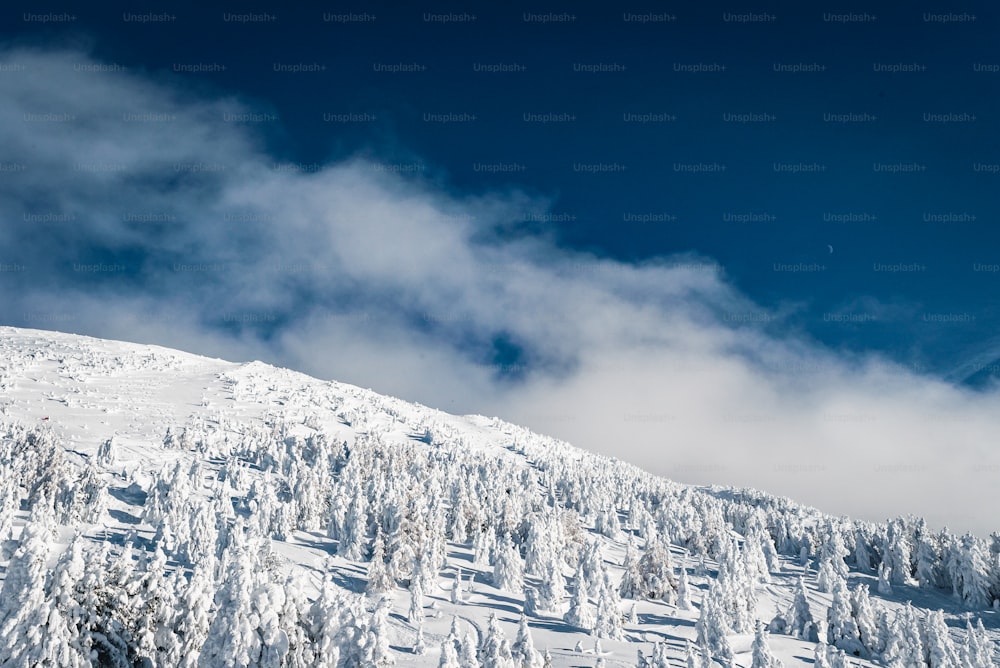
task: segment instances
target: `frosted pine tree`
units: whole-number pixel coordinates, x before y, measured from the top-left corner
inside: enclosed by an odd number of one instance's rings
[[[516,668],[509,644],[500,626],[495,612],[490,612],[487,631],[480,654],[480,663],[483,668]]]
[[[257,665],[261,657],[261,639],[257,631],[258,624],[254,621],[253,596],[260,581],[249,548],[235,548],[228,565],[226,581],[216,595],[216,614],[209,628],[208,636],[199,656],[199,666],[206,668],[221,666],[228,668]]]
[[[884,595],[892,595],[891,574],[891,570],[885,562],[879,564],[878,573],[878,580],[877,589],[879,594]]]
[[[413,653],[418,656],[424,655],[426,652],[426,645],[424,635],[424,619],[422,614],[416,618],[416,636],[413,649]]]
[[[830,668],[830,665],[827,659],[828,647],[825,643],[817,643],[814,650],[814,661],[813,668]]]
[[[610,580],[610,575],[605,571],[603,581],[598,596],[597,608],[593,632],[600,638],[606,638],[619,641],[624,638],[622,624],[621,601],[616,590]]]
[[[395,582],[392,578],[385,557],[385,543],[380,532],[376,532],[372,556],[368,566],[368,579],[365,592],[376,596],[385,594],[395,589]]]
[[[415,577],[411,580],[410,587],[410,602],[407,619],[411,623],[415,623],[423,618],[423,591],[420,577]]]
[[[752,668],[783,668],[782,662],[772,655],[768,643],[768,634],[762,623],[758,620],[755,630],[754,640],[752,646]]]
[[[688,640],[686,644],[685,664],[686,668],[707,668],[707,666],[703,667],[700,656],[695,650],[694,645]]]
[[[497,547],[497,554],[494,565],[493,584],[498,589],[511,592],[521,592],[523,587],[523,564],[520,556],[512,541],[510,534],[506,534]]]
[[[995,651],[993,642],[986,633],[981,619],[977,619],[976,627],[972,626],[971,619],[967,619],[966,634],[961,650],[962,666],[972,668],[988,668],[994,666],[994,659]]]
[[[987,573],[987,562],[984,550],[979,540],[973,534],[967,534],[952,544],[953,556],[949,563],[950,569],[949,575],[952,582],[955,595],[968,607],[976,609],[985,607],[990,604],[989,586],[989,577]]]
[[[804,579],[799,577],[796,587],[795,594],[792,604],[786,616],[788,623],[788,634],[813,642],[817,642],[815,623],[807,597]]]
[[[518,632],[514,642],[511,647],[511,651],[514,662],[515,668],[542,668],[543,662],[543,657],[535,650],[530,629],[528,625],[526,616],[523,613],[520,618]]]
[[[931,668],[960,668],[962,664],[959,655],[951,638],[941,610],[929,612],[924,625],[924,637],[926,641],[925,651]]]
[[[538,606],[540,610],[554,611],[559,608],[567,594],[564,577],[562,573],[562,558],[555,552],[551,552],[547,565],[542,569],[540,582],[537,589],[538,597]]]
[[[391,651],[388,635],[388,616],[391,605],[389,597],[382,596],[377,604],[371,618],[371,625],[363,647],[363,665],[383,668],[395,664],[395,658]]]
[[[450,593],[450,601],[454,604],[459,604],[463,602],[462,589],[462,571],[461,567],[458,567]]]
[[[709,590],[703,597],[699,618],[696,623],[695,628],[698,646],[710,651],[712,656],[725,660],[732,659],[733,653],[727,636],[731,631],[724,608],[722,591],[718,579],[710,584]]]
[[[828,635],[827,640],[829,644],[851,653],[863,651],[857,626],[853,617],[851,608],[850,595],[847,589],[846,581],[835,575],[833,585],[833,596],[831,605],[827,613]]]
[[[862,645],[871,653],[878,653],[878,634],[877,623],[878,615],[869,595],[868,585],[860,583],[851,592],[850,597],[851,613],[856,625]]]
[[[578,628],[589,631],[594,628],[595,620],[594,613],[592,609],[587,595],[585,581],[582,571],[582,566],[578,566],[577,571],[574,588],[569,609],[564,616],[564,620],[569,624]]]
[[[661,539],[652,544],[643,554],[634,567],[625,571],[620,587],[620,593],[622,597],[635,599],[646,598],[663,601],[667,603],[673,603],[677,593],[677,583],[674,578],[668,546]]]
[[[479,642],[474,629],[471,624],[461,642],[459,658],[460,664],[463,668],[479,668],[481,664],[478,657],[478,648]]]
[[[367,534],[367,506],[365,498],[360,489],[355,491],[350,501],[343,519],[343,525],[338,536],[338,546],[337,553],[346,559],[359,562],[364,556],[364,551]]]
[[[19,546],[8,565],[3,586],[0,590],[0,665],[32,665],[38,631],[45,627],[52,611],[46,599],[46,562],[49,551],[50,533],[48,527],[38,523],[29,523],[22,530]]]
[[[176,622],[176,629],[181,641],[180,653],[182,658],[179,665],[185,668],[194,668],[197,664],[198,654],[208,636],[210,626],[212,619],[211,610],[213,603],[213,583],[209,568],[197,566],[179,595],[177,603]]]
[[[941,553],[935,537],[926,527],[926,522],[921,521],[919,528],[914,556],[916,561],[916,571],[915,576],[919,586],[927,588],[937,588],[942,582],[941,564]]]
[[[897,518],[889,522],[885,539],[882,550],[883,562],[891,571],[891,584],[907,585],[911,583],[911,556],[913,548],[911,534],[903,518]]]
[[[681,566],[678,581],[676,606],[682,610],[692,610],[692,605],[690,595],[690,586],[686,568]]]
[[[458,655],[455,648],[455,643],[453,638],[450,634],[442,641],[438,668],[464,668],[459,661]]]

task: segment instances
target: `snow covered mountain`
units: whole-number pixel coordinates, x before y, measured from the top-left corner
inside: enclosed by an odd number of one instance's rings
[[[260,363],[237,364],[155,347],[32,330],[0,328],[0,553],[4,580],[0,594],[0,666],[387,666],[393,663],[452,668],[540,668],[544,666],[901,666],[995,666],[1000,590],[1000,537],[954,536],[909,516],[878,524],[837,517],[753,490],[684,486],[490,417],[450,415],[341,383],[323,381]]]

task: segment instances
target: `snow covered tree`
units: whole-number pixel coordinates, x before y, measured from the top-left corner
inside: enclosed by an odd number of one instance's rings
[[[978,538],[971,534],[967,534],[958,541],[953,541],[951,548],[951,556],[948,561],[949,575],[955,595],[968,607],[975,609],[983,608],[990,604],[989,581],[985,552]]]
[[[830,665],[827,659],[828,651],[828,646],[824,643],[819,643],[815,645],[814,654],[814,661],[813,668],[830,668]]]
[[[567,623],[578,628],[589,631],[594,628],[595,622],[594,612],[589,601],[586,590],[585,579],[582,573],[582,566],[578,566],[575,584],[569,609],[563,618]]]
[[[890,571],[890,584],[897,585],[907,585],[912,583],[911,558],[913,548],[911,532],[907,526],[906,521],[901,518],[897,518],[888,522],[887,531],[882,550],[882,562]]]
[[[692,606],[690,595],[690,586],[686,568],[680,567],[680,574],[678,580],[676,604],[679,609],[684,610],[691,610]]]
[[[927,662],[931,668],[960,668],[961,664],[958,652],[950,636],[942,611],[938,610],[928,613],[924,626],[925,649]]]
[[[418,619],[422,620],[423,616],[423,591],[420,578],[416,577],[410,582],[410,603],[407,618],[410,623],[416,623]]]
[[[566,589],[564,577],[562,571],[561,559],[556,555],[542,571],[539,585],[537,589],[538,597],[538,610],[557,610],[566,596]]]
[[[424,619],[422,614],[416,618],[416,636],[413,649],[414,655],[420,656],[426,654],[426,646],[424,636]]]
[[[478,657],[478,647],[479,643],[475,631],[471,624],[461,642],[460,648],[459,661],[462,668],[479,668],[481,664]]]
[[[483,668],[515,668],[514,660],[507,640],[500,626],[495,612],[490,612],[487,631],[480,654],[480,663]]]
[[[339,530],[335,530],[337,534],[338,544],[337,553],[347,559],[357,562],[363,558],[367,534],[367,505],[364,497],[358,489],[352,496],[343,518],[343,525]]]
[[[389,640],[389,625],[388,618],[391,602],[387,596],[382,596],[378,601],[371,616],[371,622],[362,647],[362,665],[382,668],[395,664],[395,658],[391,650]]]
[[[180,593],[177,603],[177,612],[175,616],[176,631],[180,637],[181,645],[179,652],[182,658],[180,665],[186,668],[194,668],[197,664],[198,655],[208,635],[212,619],[211,612],[213,601],[213,585],[210,567],[196,566],[189,580]]]
[[[625,598],[638,599],[645,598],[663,601],[667,603],[673,603],[677,593],[677,583],[674,577],[670,558],[669,547],[660,539],[647,548],[641,557],[636,563],[634,568],[627,569],[620,586],[620,595]]]
[[[884,648],[881,654],[883,663],[891,667],[895,662],[902,666],[925,666],[925,658],[924,641],[919,618],[911,606],[908,604],[898,611],[884,634],[881,632],[884,627],[880,624],[880,643]]]
[[[440,659],[438,664],[438,668],[462,668],[462,664],[459,661],[455,646],[455,640],[450,634],[442,641],[441,646]]]
[[[885,562],[879,564],[878,575],[878,580],[877,589],[879,594],[884,595],[892,595],[891,574],[891,570]]]
[[[511,651],[514,662],[515,668],[542,668],[543,662],[543,658],[540,653],[535,650],[530,629],[528,625],[526,616],[523,613],[520,618],[518,632],[515,641],[511,647]]]
[[[616,590],[610,580],[610,575],[605,571],[602,585],[598,594],[597,608],[593,631],[599,638],[607,638],[620,641],[624,638],[623,631],[621,605],[621,601]]]
[[[261,576],[255,567],[250,550],[244,547],[231,556],[224,585],[216,595],[216,614],[210,626],[207,638],[199,658],[199,666],[206,668],[221,666],[228,668],[259,665],[262,653],[262,639],[258,633],[259,619],[254,619],[254,596],[262,582]]]
[[[786,616],[789,634],[811,642],[818,642],[815,623],[807,597],[804,579],[800,576],[797,583],[793,601]]]
[[[460,604],[463,602],[462,587],[462,570],[459,566],[457,570],[452,587],[450,591],[450,601],[454,604]]]
[[[755,630],[754,640],[752,646],[752,668],[782,668],[783,664],[771,653],[768,642],[768,634],[763,624],[758,620]]]
[[[827,613],[828,635],[827,640],[829,644],[852,654],[856,652],[860,655],[865,650],[860,641],[860,634],[852,614],[850,597],[845,580],[835,575],[833,585],[833,596],[831,605]]]
[[[46,561],[48,556],[50,536],[49,527],[38,523],[30,523],[23,528],[19,546],[9,564],[0,594],[0,665],[19,665],[32,666],[37,660],[39,634],[52,620],[54,629],[58,629],[64,625],[46,597]]]
[[[871,653],[878,653],[878,636],[877,621],[878,615],[869,595],[868,585],[860,583],[850,592],[850,603],[852,617],[858,630],[859,638],[863,646]]]
[[[497,553],[494,566],[493,581],[494,586],[498,589],[511,592],[520,592],[523,587],[523,564],[517,549],[514,545],[510,534],[506,534],[497,547]]]
[[[915,577],[920,586],[926,588],[938,588],[942,582],[942,576],[941,567],[942,557],[939,545],[935,537],[926,527],[926,522],[921,520],[918,529],[914,556],[916,563]]]
[[[116,461],[116,448],[113,442],[113,438],[107,438],[99,447],[95,458],[97,464],[105,469],[109,469],[115,465]]]
[[[695,626],[697,640],[699,647],[708,649],[712,656],[727,660],[733,659],[733,652],[728,639],[731,629],[728,623],[723,601],[724,595],[717,579],[710,584],[709,590],[703,598],[699,616]]]
[[[385,544],[379,531],[375,538],[372,556],[368,566],[368,579],[365,592],[377,596],[385,594],[395,589],[395,582],[391,575],[385,559]]]
[[[994,666],[994,656],[995,652],[993,642],[986,633],[981,619],[977,619],[976,627],[972,626],[971,619],[967,619],[965,640],[961,648],[961,659],[963,667],[976,668],[986,668]]]

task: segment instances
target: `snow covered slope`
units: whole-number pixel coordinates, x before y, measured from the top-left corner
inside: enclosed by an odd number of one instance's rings
[[[494,418],[458,416],[256,362],[242,365],[155,347],[32,330],[0,328],[0,551],[5,581],[0,594],[0,665],[386,666],[390,663],[458,667],[669,665],[806,665],[993,666],[998,622],[992,603],[1000,596],[1000,538],[955,537],[910,517],[877,524],[832,517],[756,491],[689,487],[651,476],[625,463],[587,453]]]

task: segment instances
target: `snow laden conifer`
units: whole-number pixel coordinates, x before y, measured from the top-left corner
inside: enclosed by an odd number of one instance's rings
[[[441,644],[438,668],[463,668],[459,660],[455,645],[455,639],[450,635],[445,637]]]
[[[510,592],[520,592],[523,588],[523,562],[508,532],[498,544],[493,575],[493,585],[498,589]]]
[[[698,619],[695,626],[697,642],[700,648],[705,648],[715,657],[726,660],[732,659],[733,653],[728,638],[731,628],[727,619],[725,595],[719,581],[715,580],[710,585],[708,592],[704,595]]]
[[[0,665],[24,665],[29,666],[33,664],[39,630],[45,628],[53,612],[50,605],[46,600],[46,562],[49,552],[50,528],[40,523],[29,523],[22,531],[20,543],[9,564],[0,594]],[[53,621],[59,626],[62,622],[56,617]]]
[[[768,642],[768,633],[763,624],[758,620],[755,630],[754,640],[752,646],[752,668],[783,668],[782,662],[775,657],[771,652]]]
[[[856,652],[860,655],[864,648],[860,641],[860,634],[852,613],[850,596],[845,579],[835,575],[833,582],[833,593],[831,605],[827,612],[827,643],[852,654]]]
[[[612,584],[609,573],[605,570],[603,579],[597,595],[597,606],[593,632],[598,638],[605,638],[620,641],[624,638],[623,629],[623,622],[621,608],[621,600],[616,589]]]
[[[480,665],[478,649],[479,643],[475,629],[470,625],[460,644],[459,662],[462,668],[479,668]]]
[[[514,642],[511,646],[511,651],[515,668],[542,668],[543,664],[543,656],[535,649],[531,633],[526,616],[522,614],[519,621],[519,625],[517,635]]]
[[[850,594],[850,600],[851,614],[857,628],[861,644],[866,648],[869,654],[878,652],[878,630],[877,626],[878,614],[875,606],[870,599],[868,584],[858,583]]]
[[[365,637],[362,647],[361,661],[362,665],[383,668],[395,664],[395,658],[391,651],[388,634],[388,618],[391,602],[387,596],[382,596],[378,601],[372,614],[370,627]]]
[[[676,604],[679,609],[688,611],[692,609],[692,604],[690,594],[691,587],[689,581],[686,568],[682,565],[679,574],[677,590]]]
[[[929,612],[924,623],[923,636],[925,640],[925,658],[930,668],[960,668],[962,664],[958,651],[950,637],[948,628],[945,622],[943,612],[939,610]]]
[[[385,556],[385,544],[380,531],[376,535],[372,555],[368,567],[368,578],[366,588],[367,594],[378,596],[388,593],[395,588],[395,582],[392,577]]]
[[[804,578],[798,577],[793,601],[786,615],[789,634],[811,642],[818,642],[816,626],[807,597]]]
[[[677,592],[677,582],[674,578],[669,549],[663,540],[659,539],[649,546],[635,564],[626,569],[619,590],[622,597],[633,599],[647,599],[660,600],[667,603],[674,603]]]
[[[981,609],[990,604],[991,598],[989,592],[989,577],[987,573],[987,558],[981,542],[978,538],[971,534],[966,534],[960,539],[951,540],[950,555],[947,565],[955,596],[966,606],[973,609]]]
[[[594,613],[587,594],[585,577],[582,572],[582,565],[578,565],[569,609],[563,619],[572,626],[589,631],[594,628],[595,620]]]
[[[410,583],[410,602],[407,616],[407,620],[411,623],[416,623],[418,620],[423,618],[423,591],[420,577],[414,577]]]
[[[986,668],[994,666],[995,652],[994,644],[988,636],[981,619],[977,619],[976,627],[971,624],[971,619],[967,619],[965,638],[960,650],[962,666],[972,668]]]
[[[482,668],[516,668],[510,646],[500,626],[495,612],[491,612],[489,617],[487,630],[481,650],[479,660]]]
[[[229,668],[259,665],[262,651],[261,637],[258,632],[258,620],[254,620],[254,594],[262,583],[262,578],[254,563],[251,551],[244,545],[232,550],[227,568],[226,580],[216,596],[216,614],[209,628],[208,636],[199,658],[199,668],[210,668],[218,666]]]

